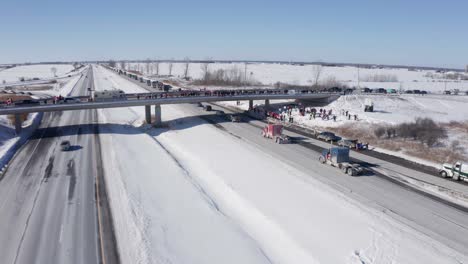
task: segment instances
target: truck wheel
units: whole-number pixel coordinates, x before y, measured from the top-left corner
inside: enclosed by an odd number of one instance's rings
[[[441,177],[446,178],[447,176],[447,172],[443,171],[441,171],[440,174]]]
[[[459,175],[453,175],[452,178],[453,180],[457,181],[461,180],[460,179]]]
[[[352,168],[348,168],[347,173],[349,176],[354,176],[355,174]]]

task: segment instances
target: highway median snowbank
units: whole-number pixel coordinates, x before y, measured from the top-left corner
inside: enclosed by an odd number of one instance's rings
[[[140,124],[141,114],[136,108],[98,110],[100,123],[100,137],[102,148],[108,151],[103,156],[103,163],[111,208],[114,219],[117,240],[122,263],[271,263],[257,244],[255,240],[238,227],[236,223],[217,210],[217,205],[193,179],[191,173],[183,168],[179,162],[162,146],[144,131],[145,127],[135,127],[129,124]],[[96,89],[101,89],[113,84],[96,70]]]

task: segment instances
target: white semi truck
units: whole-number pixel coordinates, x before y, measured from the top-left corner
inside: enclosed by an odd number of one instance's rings
[[[126,98],[125,92],[121,90],[106,90],[102,91],[95,91],[94,94],[94,100],[97,101],[101,101],[114,100],[121,99],[121,100]]]
[[[461,180],[468,181],[468,164],[460,161],[457,162],[453,164],[444,163],[439,171],[439,173],[443,178],[449,177],[453,179],[454,180]]]

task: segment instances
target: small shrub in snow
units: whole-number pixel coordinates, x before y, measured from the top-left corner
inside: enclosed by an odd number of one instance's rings
[[[435,123],[435,121],[429,118],[418,118],[412,123],[403,123],[399,125],[395,128],[396,135],[403,138],[411,138],[415,140],[419,140],[422,144],[423,143],[427,144],[427,146],[432,147],[433,146],[442,139],[447,137],[445,129],[439,125]]]
[[[385,133],[386,131],[385,127],[381,126],[378,127],[374,129],[374,133],[377,138],[381,138]]]

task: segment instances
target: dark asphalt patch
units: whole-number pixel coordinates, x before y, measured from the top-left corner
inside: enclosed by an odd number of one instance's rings
[[[456,209],[465,213],[468,213],[468,208],[455,203],[419,189],[399,181],[393,178],[380,173],[372,169],[375,165],[355,158],[351,158],[351,161],[364,167],[365,174],[360,176],[375,176],[395,184],[409,191],[411,191],[428,198]],[[407,165],[412,164],[412,163],[401,158],[388,155],[380,155],[380,153],[373,151],[364,151],[360,153],[382,159],[383,160],[388,160],[382,157],[389,156],[389,162],[408,168],[427,173],[426,166],[420,165],[422,166],[415,165],[415,167]],[[299,142],[298,144],[316,152],[320,153],[325,149],[321,147],[308,142]],[[288,127],[284,127],[284,129],[306,137],[315,138],[314,136],[307,132],[300,129]],[[248,119],[245,120],[253,120],[254,118],[245,113],[241,113]],[[263,127],[248,122],[248,124],[261,129]],[[212,104],[231,111],[234,111],[231,109],[215,104]],[[255,119],[266,124],[265,120]],[[432,175],[434,174],[430,173],[428,174]]]
[[[68,191],[68,199],[69,201],[73,199],[76,183],[76,176],[75,165],[74,160],[69,160],[68,164],[67,165],[67,174],[70,178],[69,186]]]
[[[52,173],[53,167],[54,158],[56,157],[52,156],[49,159],[48,164],[45,170],[43,179],[46,183],[50,177]]]

